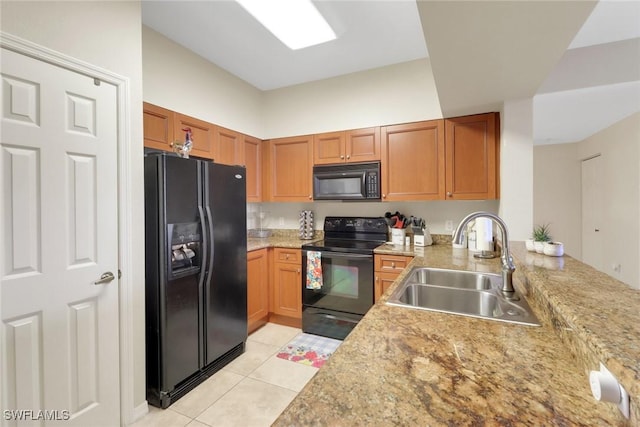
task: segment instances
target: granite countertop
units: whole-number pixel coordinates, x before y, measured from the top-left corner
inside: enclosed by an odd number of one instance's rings
[[[637,425],[640,369],[638,339],[640,335],[640,293],[568,256],[553,258],[527,252],[523,243],[514,243],[513,253],[516,263],[515,286],[527,299],[542,324],[540,328],[385,305],[386,299],[410,268],[405,271],[351,333],[330,359],[275,422],[275,426],[333,425]],[[466,249],[453,249],[447,245],[435,245],[413,251],[414,259],[409,266],[423,266],[491,272],[500,272],[499,259],[481,260],[473,258]],[[588,379],[588,370],[597,370],[600,360],[613,372],[632,397],[632,421],[625,420],[613,404],[598,402],[592,396]],[[411,248],[383,246],[376,253],[412,254]]]

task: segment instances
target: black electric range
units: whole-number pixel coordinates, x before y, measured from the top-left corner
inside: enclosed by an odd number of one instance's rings
[[[324,223],[324,240],[302,245],[303,264],[302,287],[303,302],[302,329],[305,332],[343,340],[374,303],[374,249],[387,241],[387,223],[383,217],[326,217]]]

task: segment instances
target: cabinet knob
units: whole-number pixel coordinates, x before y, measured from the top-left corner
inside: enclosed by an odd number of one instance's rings
[[[396,267],[395,263],[393,261],[391,264],[391,267],[395,269]]]
[[[309,200],[312,200],[313,198],[312,194],[311,196],[310,194],[308,197]]]
[[[349,159],[350,159],[350,155],[347,155],[346,158]]]
[[[452,192],[448,192],[446,193],[447,197],[452,197],[453,196]]]
[[[382,197],[383,199],[386,198],[386,194],[382,194]]]
[[[340,159],[344,159],[344,155],[342,155],[341,154]]]
[[[301,271],[298,267],[297,272],[298,274],[302,272]]]

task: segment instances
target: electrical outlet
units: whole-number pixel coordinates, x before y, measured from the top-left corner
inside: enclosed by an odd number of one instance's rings
[[[446,220],[445,223],[445,230],[448,231],[453,231],[453,221],[451,220]]]
[[[621,271],[621,264],[617,263],[615,263],[612,265],[612,269],[616,272],[620,273]]]
[[[284,217],[279,217],[279,226],[284,226]]]

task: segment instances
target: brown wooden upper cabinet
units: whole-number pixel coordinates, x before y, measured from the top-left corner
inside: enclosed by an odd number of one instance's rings
[[[247,202],[262,202],[262,141],[256,138],[245,135],[243,139],[244,150],[244,160],[243,164],[246,166],[246,192]]]
[[[143,104],[144,144],[145,147],[161,150],[172,151],[172,144],[174,140],[174,112],[158,106],[144,102]]]
[[[193,146],[190,155],[200,157],[214,159],[214,133],[215,125],[195,118],[184,115],[180,113],[175,113],[174,126],[174,141],[185,141],[185,131],[181,130],[184,128],[191,128],[192,134]]]
[[[384,127],[381,132],[382,146],[382,200],[476,200],[495,199],[499,197],[499,157],[498,112]]]
[[[243,136],[241,133],[218,126],[214,126],[213,133],[214,159],[216,163],[231,165],[244,165],[244,149]]]
[[[443,119],[383,127],[381,131],[381,150],[382,200],[436,200],[445,198],[445,136]]]
[[[360,129],[336,132],[331,132],[314,135],[313,148],[314,146],[314,164],[318,165],[323,164],[336,164],[348,162],[362,162],[380,160],[380,128],[378,127]]]
[[[446,199],[451,200],[465,200],[494,199],[498,198],[498,157],[499,151],[498,120],[498,113],[488,113],[476,115],[445,119],[446,163]]]
[[[269,171],[265,175],[269,186],[265,190],[266,199],[272,201],[311,201],[313,193],[312,187],[313,135],[308,135],[273,139],[268,142],[268,150],[265,164]]]

